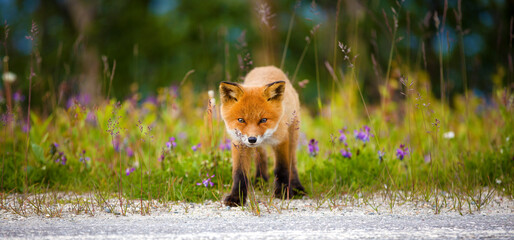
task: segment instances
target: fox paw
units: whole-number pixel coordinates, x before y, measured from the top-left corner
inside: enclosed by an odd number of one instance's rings
[[[292,184],[292,190],[288,192],[289,188],[286,184],[281,184],[281,186],[275,186],[274,196],[277,198],[291,199],[295,197],[301,197],[307,194],[304,188],[301,184],[297,185]]]
[[[241,201],[241,200],[239,196],[238,196],[229,195],[225,197],[224,201],[223,201],[226,206],[234,207],[241,206],[241,204],[245,205],[245,200]]]
[[[301,185],[293,186],[292,190],[293,188],[293,196],[297,196],[301,197],[306,195],[306,192],[304,187],[300,184]]]

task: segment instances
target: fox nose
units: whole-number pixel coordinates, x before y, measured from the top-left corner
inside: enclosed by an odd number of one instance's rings
[[[253,143],[252,144],[257,142],[257,138],[255,137],[249,137],[248,140],[249,143]]]

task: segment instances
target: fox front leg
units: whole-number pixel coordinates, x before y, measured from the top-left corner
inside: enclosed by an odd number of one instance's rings
[[[246,147],[242,144],[233,144],[232,151],[232,175],[233,181],[232,188],[230,194],[226,196],[224,200],[224,204],[228,206],[240,206],[245,204],[246,202],[249,183],[248,179],[251,161],[251,157],[255,149]]]
[[[267,163],[268,165],[267,155],[265,149],[262,147],[258,147],[256,150],[257,154],[255,159],[256,165],[256,169],[255,182],[256,186],[259,182],[259,181],[263,181],[264,183],[268,182],[269,177],[268,174],[268,168]]]
[[[295,196],[300,196],[304,195],[305,191],[299,180],[296,168],[296,160],[294,159],[296,156],[293,151],[288,142],[284,142],[274,147],[275,154],[276,156],[274,173],[275,177],[274,188],[274,196],[278,198],[282,198],[289,199]]]

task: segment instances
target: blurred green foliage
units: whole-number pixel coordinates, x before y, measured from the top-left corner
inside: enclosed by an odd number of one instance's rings
[[[310,45],[299,72],[298,81],[309,78],[310,82],[301,97],[308,102],[316,97],[314,85],[316,63],[320,68],[320,82],[323,89],[330,89],[332,80],[324,61],[333,62],[336,40],[352,47],[352,53],[357,54],[357,73],[362,82],[366,99],[373,102],[379,100],[379,85],[384,82],[394,28],[394,18],[399,20],[392,59],[391,78],[414,71],[428,71],[433,93],[439,97],[440,88],[438,51],[442,42],[444,82],[451,103],[453,94],[463,91],[460,45],[463,44],[465,67],[471,89],[481,96],[490,96],[492,89],[492,75],[499,75],[499,85],[512,85],[512,71],[508,70],[508,54],[513,54],[509,44],[510,17],[514,9],[513,1],[462,1],[462,22],[463,42],[459,42],[459,29],[455,13],[458,9],[458,0],[450,0],[443,24],[444,1],[341,1],[336,39],[334,38],[337,10],[337,0],[305,1],[269,1],[270,26],[263,24],[257,10],[264,1],[211,0],[207,1],[191,0],[92,1],[32,0],[8,0],[0,2],[0,20],[9,25],[10,31],[5,43],[5,29],[0,31],[5,48],[0,48],[0,56],[10,55],[9,70],[17,74],[20,79],[13,87],[27,96],[31,52],[37,52],[37,62],[33,104],[39,109],[46,106],[44,102],[51,101],[56,105],[66,105],[67,98],[81,94],[106,96],[109,89],[109,76],[114,60],[117,62],[112,84],[111,96],[124,99],[136,88],[145,95],[155,95],[157,87],[179,84],[186,73],[192,69],[196,70],[189,78],[196,90],[216,89],[219,82],[225,80],[238,81],[245,73],[238,62],[238,55],[243,55],[241,36],[245,32],[247,47],[254,65],[280,64],[291,15],[295,14],[284,70],[291,76],[306,45],[306,37],[312,38],[310,31],[318,24],[317,45]],[[31,20],[40,27],[35,49],[25,37],[30,34]],[[437,36],[435,12],[443,30],[441,43]],[[339,55],[335,71],[337,75],[345,64]],[[318,63],[314,61],[314,47],[319,51]],[[102,55],[110,67],[107,71]],[[51,94],[60,96],[51,100]]]

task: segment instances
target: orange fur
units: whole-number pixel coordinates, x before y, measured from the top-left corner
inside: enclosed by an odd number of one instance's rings
[[[298,95],[284,73],[276,67],[269,66],[256,68],[247,75],[243,85],[234,83],[222,82],[220,86],[221,102],[221,115],[225,123],[227,131],[232,137],[233,184],[231,193],[225,200],[226,205],[237,205],[245,203],[251,159],[256,153],[257,172],[256,176],[267,180],[267,158],[263,146],[271,144],[275,153],[275,196],[280,197],[290,197],[297,193],[303,193],[304,189],[299,181],[296,169],[296,155],[295,150],[298,142],[299,106]]]

